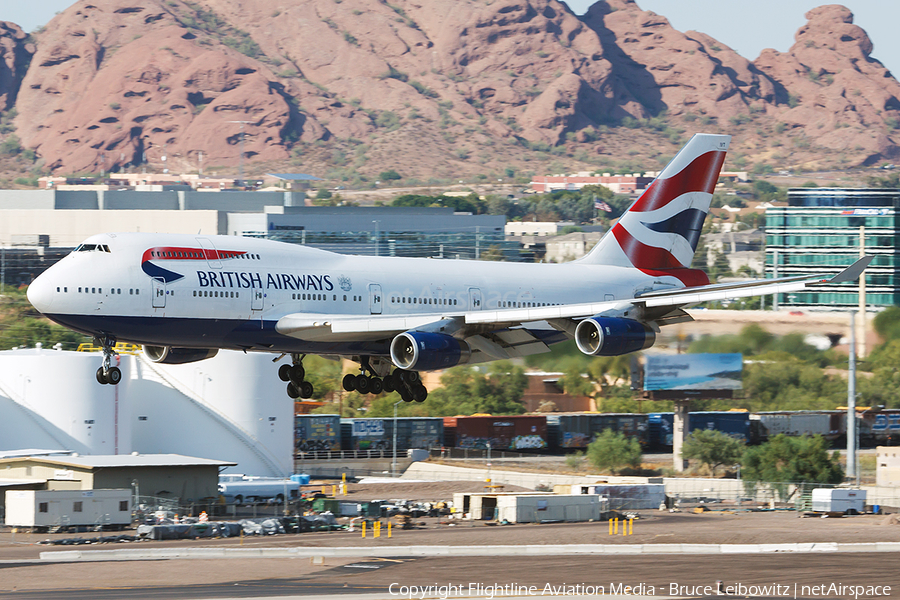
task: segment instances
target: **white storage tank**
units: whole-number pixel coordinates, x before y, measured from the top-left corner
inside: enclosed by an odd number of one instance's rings
[[[834,488],[817,488],[812,490],[812,510],[815,512],[838,512],[848,514],[860,514],[864,512],[866,497],[866,491],[858,489]]]
[[[0,395],[18,404],[22,409],[19,419],[30,422],[22,426],[41,429],[56,442],[55,446],[84,454],[127,454],[132,452],[130,394],[131,390],[133,357],[121,356],[118,364],[123,376],[121,383],[115,386],[101,385],[96,381],[95,372],[102,363],[102,357],[99,353],[69,352],[36,348],[0,352]],[[35,441],[14,447],[17,435],[0,441],[0,450],[12,450],[24,447],[35,447]]]
[[[214,358],[181,365],[152,364],[143,359],[138,363],[134,412],[134,448],[141,453],[175,453],[239,463],[230,471],[254,475],[285,476],[292,474],[293,446],[293,402],[286,394],[285,385],[277,375],[278,365],[272,362],[273,355],[268,353],[220,351]]]
[[[43,528],[58,526],[101,526],[105,528],[120,529],[131,524],[132,495],[130,489],[102,489],[98,490],[8,490],[5,495],[6,509],[5,522],[7,526]]]

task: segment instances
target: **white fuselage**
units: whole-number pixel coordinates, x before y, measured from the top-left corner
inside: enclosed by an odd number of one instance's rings
[[[374,342],[368,337],[355,342],[344,339],[309,341],[277,334],[274,324],[285,315],[435,315],[435,319],[480,310],[535,307],[634,298],[641,290],[680,286],[674,278],[652,277],[632,268],[593,265],[584,263],[542,264],[340,255],[303,246],[251,238],[165,234],[124,233],[95,235],[35,280],[27,293],[35,307],[53,320],[87,334],[137,343],[199,348],[227,348],[288,352],[327,352],[336,354],[385,353],[390,339]]]

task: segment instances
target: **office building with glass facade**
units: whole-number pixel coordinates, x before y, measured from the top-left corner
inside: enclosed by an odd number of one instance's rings
[[[865,228],[865,253],[875,257],[866,272],[866,302],[869,309],[900,304],[900,257],[898,232],[900,228],[900,189],[807,188],[793,188],[788,191],[788,207],[769,207],[766,212],[766,278],[800,275],[814,275],[831,276],[860,257],[860,226]],[[844,284],[816,286],[778,296],[779,306],[849,309],[859,307],[859,282],[849,282]]]

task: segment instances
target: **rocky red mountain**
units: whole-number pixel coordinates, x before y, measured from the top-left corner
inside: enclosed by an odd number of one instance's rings
[[[900,84],[871,54],[873,45],[846,8],[834,4],[812,10],[787,54],[768,50],[752,63],[705,34],[675,31],[664,17],[642,10],[631,0],[600,0],[580,19],[558,0],[392,0],[79,0],[35,35],[36,53],[16,26],[0,24],[0,101],[15,98],[17,136],[56,172],[97,171],[147,160],[159,166],[164,155],[173,171],[205,165],[238,165],[242,131],[247,162],[347,177],[349,172],[373,177],[387,168],[418,178],[497,173],[512,164],[521,169],[556,160],[570,170],[615,164],[618,158],[664,161],[695,130],[736,133],[731,166],[871,163],[899,156],[896,127],[900,127]]]

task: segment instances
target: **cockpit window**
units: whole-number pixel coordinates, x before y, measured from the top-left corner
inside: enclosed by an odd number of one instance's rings
[[[80,244],[75,250],[75,252],[93,252],[93,251],[110,253],[111,252],[108,245],[90,244]]]

